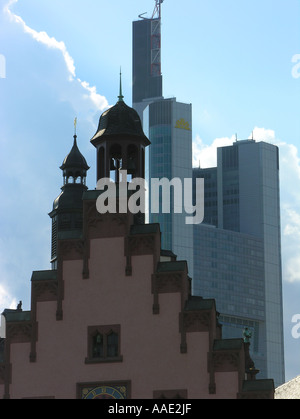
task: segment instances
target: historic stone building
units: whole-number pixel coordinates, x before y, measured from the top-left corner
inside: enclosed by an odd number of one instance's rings
[[[55,398],[59,399],[94,398],[132,398],[141,399],[164,398],[274,398],[274,381],[254,379],[257,372],[249,356],[249,344],[242,339],[224,340],[214,300],[191,296],[191,282],[186,261],[177,260],[172,252],[161,248],[160,224],[144,224],[143,215],[120,211],[119,174],[121,169],[128,172],[128,185],[135,177],[143,177],[145,168],[144,152],[149,142],[143,132],[137,112],[126,105],[121,92],[117,104],[101,115],[97,132],[91,141],[97,151],[97,180],[114,174],[117,208],[116,212],[99,213],[96,206],[97,200],[104,191],[87,189],[85,182],[88,165],[78,149],[76,135],[72,149],[61,166],[64,182],[60,196],[55,200],[50,215],[52,222],[52,269],[47,271],[34,271],[31,280],[31,310],[5,310],[2,316],[3,333],[0,342],[0,397],[13,399],[24,398]]]

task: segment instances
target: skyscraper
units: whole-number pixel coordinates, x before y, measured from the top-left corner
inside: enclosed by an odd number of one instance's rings
[[[205,177],[205,223],[194,226],[194,261],[193,294],[205,296],[214,295],[218,309],[221,313],[224,336],[230,337],[241,336],[243,328],[248,327],[252,332],[252,356],[263,377],[273,377],[277,385],[284,382],[283,320],[282,307],[282,284],[281,261],[278,148],[270,144],[248,140],[235,142],[232,146],[217,148],[217,167],[205,169],[193,169],[194,178]]]
[[[144,124],[149,130],[148,134],[151,142],[149,149],[149,179],[158,178],[156,179],[166,178],[171,181],[173,179],[180,179],[182,186],[184,183],[184,179],[192,179],[192,132],[190,128],[192,121],[192,105],[177,102],[175,98],[171,99],[165,99],[149,104],[144,112]],[[175,189],[170,188],[170,213],[163,213],[161,206],[159,213],[155,214],[150,211],[149,215],[149,219],[152,223],[157,222],[161,224],[162,238],[162,247],[171,250],[181,259],[188,261],[189,275],[193,277],[193,225],[186,225],[186,214],[184,210],[179,208],[182,212],[176,212],[174,200]],[[152,200],[151,191],[150,192],[150,205]],[[162,202],[162,196],[160,196],[160,202]]]
[[[141,19],[133,22],[133,90],[132,94],[133,100],[133,108],[136,109],[142,119],[143,115],[143,111],[149,102],[152,102],[153,99],[162,98],[162,84],[161,61],[161,4],[164,0],[156,0],[156,6],[151,19],[145,18],[140,15]]]
[[[256,366],[260,369],[262,377],[273,377],[278,385],[284,381],[284,360],[282,314],[281,264],[278,166],[278,149],[269,144],[252,141],[240,141],[231,146],[218,149],[218,167],[203,169],[193,169],[193,177],[205,177],[205,218],[203,223],[190,228],[185,222],[185,214],[150,214],[149,222],[159,222],[161,226],[163,247],[172,250],[179,258],[188,260],[189,273],[192,278],[193,294],[216,299],[218,309],[221,313],[224,335],[229,338],[241,337],[246,326],[252,333],[251,348]],[[156,8],[152,18],[133,22],[133,105],[143,119],[145,132],[151,142],[147,167],[148,178],[189,178],[192,172],[192,107],[188,104],[179,103],[174,99],[162,98],[160,11],[161,1],[156,0]],[[154,46],[159,47],[154,54]]]
[[[153,14],[151,18],[146,18],[140,15],[140,20],[133,22],[133,108],[138,112],[143,124],[143,128],[151,143],[146,161],[146,176],[148,180],[154,178],[165,178],[169,179],[178,178],[183,182],[184,178],[192,179],[192,108],[191,104],[177,102],[175,98],[163,98],[161,60],[161,6],[162,0],[156,0]],[[173,251],[179,259],[187,260],[189,269],[189,276],[193,275],[193,229],[191,225],[187,226],[185,222],[186,213],[174,213],[174,202],[171,196],[171,204],[170,213],[166,214],[161,211],[157,214],[149,213],[149,222],[160,222],[162,233],[162,245],[165,249]]]

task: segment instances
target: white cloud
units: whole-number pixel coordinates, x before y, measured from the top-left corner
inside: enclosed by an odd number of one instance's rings
[[[69,53],[65,44],[63,41],[59,41],[54,38],[49,36],[44,30],[39,32],[29,27],[21,17],[15,14],[11,11],[11,7],[19,1],[17,0],[9,0],[7,4],[5,5],[3,10],[8,15],[10,19],[17,23],[21,25],[25,33],[29,34],[34,40],[44,45],[49,48],[54,49],[58,51],[62,54],[68,73],[69,77],[68,78],[70,82],[78,83],[84,89],[83,98],[84,99],[88,98],[96,108],[101,111],[108,107],[108,103],[107,99],[103,96],[97,93],[96,87],[90,86],[88,82],[82,81],[78,78],[76,78],[76,71],[75,64],[73,59]]]
[[[290,208],[287,204],[282,207],[285,212],[287,222],[286,223],[283,230],[283,234],[286,236],[295,236],[293,237],[299,236],[296,238],[300,240],[300,214],[295,211],[295,209]]]
[[[204,143],[204,141],[197,135],[193,142],[193,167],[199,167],[199,162],[201,168],[213,167],[217,165],[217,147],[229,146],[233,144],[236,140],[236,135],[234,134],[230,137],[223,137],[217,138],[209,145]],[[270,129],[255,127],[248,137],[249,139],[253,139],[258,142],[263,141],[271,143],[277,145],[284,145],[288,146],[287,144],[280,142],[276,140],[275,131]],[[290,145],[288,148],[293,155],[294,158],[297,150],[295,146]],[[299,167],[299,175],[300,173],[300,165]],[[294,163],[295,159],[293,158]]]
[[[279,147],[280,169],[280,186],[281,204],[282,246],[283,280],[290,282],[300,282],[300,192],[300,161],[298,148],[293,144],[289,144],[279,139],[268,130],[270,135],[268,140]]]
[[[291,199],[289,203],[285,200],[289,197],[285,197],[282,201],[281,211],[282,225],[282,246],[283,268],[284,279],[290,282],[300,281],[300,208],[299,204]]]
[[[50,37],[45,31],[38,32],[28,26],[23,19],[19,16],[11,12],[10,8],[19,1],[17,0],[10,0],[3,9],[8,14],[11,19],[22,26],[25,33],[27,33],[33,37],[36,41],[41,43],[47,46],[47,47],[59,50],[62,54],[64,58],[65,63],[70,74],[70,81],[75,77],[75,70],[74,61],[68,52],[65,43],[62,41],[57,41],[54,37]]]
[[[4,286],[0,284],[0,314],[2,313],[5,308],[14,309],[16,309],[17,305],[17,300],[13,297],[11,296],[9,292]]]
[[[256,127],[255,126],[252,132],[249,136],[248,139],[252,139],[252,135],[253,137],[253,139],[258,142],[263,141],[275,144],[277,142],[275,132],[274,130]]]
[[[90,86],[88,82],[84,81],[82,81],[78,78],[77,80],[80,84],[87,92],[83,97],[85,99],[89,99],[96,105],[97,109],[103,110],[109,106],[107,100],[104,96],[99,95],[95,86]]]
[[[16,299],[12,297],[7,289],[1,284],[0,285],[0,338],[6,337],[5,336],[5,327],[2,321],[1,315],[5,309],[16,309],[18,304]]]
[[[294,256],[296,257],[290,257],[287,265],[285,270],[286,276],[286,278],[285,279],[289,282],[300,282],[300,257]]]
[[[216,166],[217,162],[217,148],[219,147],[232,145],[235,137],[233,136],[230,138],[226,137],[220,138],[215,139],[211,145],[205,144],[202,139],[197,135],[193,142],[193,167],[199,167],[199,163],[201,168],[205,168],[212,167]]]

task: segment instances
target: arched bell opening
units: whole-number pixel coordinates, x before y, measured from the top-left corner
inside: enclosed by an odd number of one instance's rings
[[[109,175],[110,173],[110,178],[118,184],[120,180],[119,175],[119,171],[122,167],[122,160],[123,162],[122,155],[122,148],[119,144],[115,144],[110,147],[109,158],[110,170]]]
[[[138,156],[138,148],[136,145],[130,144],[127,148],[127,171],[128,179],[129,181],[139,175],[138,171],[139,167]]]
[[[97,180],[101,179],[105,177],[105,152],[104,147],[100,147],[98,151],[97,160]]]

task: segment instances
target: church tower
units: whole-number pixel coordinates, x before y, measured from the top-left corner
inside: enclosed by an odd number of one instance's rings
[[[63,174],[63,184],[60,195],[54,200],[53,209],[49,214],[52,220],[52,234],[51,257],[52,270],[57,268],[57,246],[58,240],[63,235],[66,237],[78,238],[82,235],[83,215],[83,204],[82,197],[84,192],[88,189],[86,185],[86,177],[89,167],[84,157],[79,150],[77,143],[77,136],[75,132],[73,146],[70,152],[65,158],[61,167]]]

